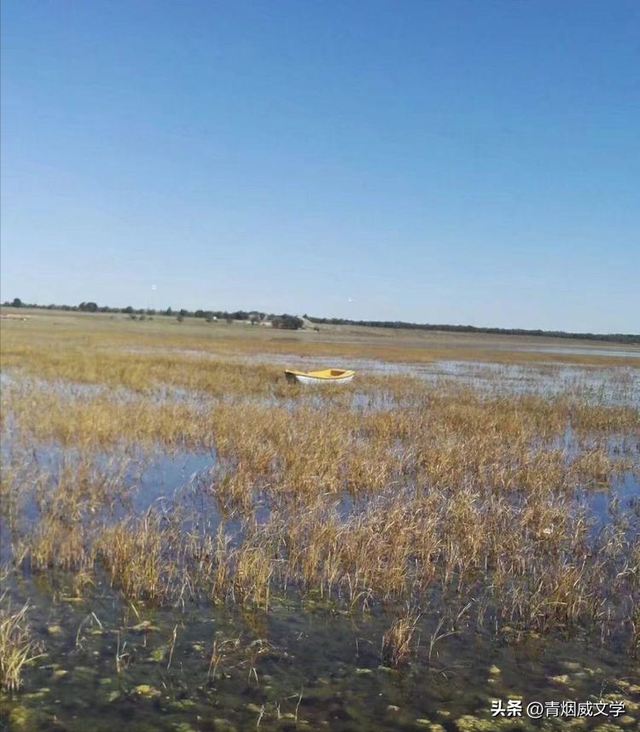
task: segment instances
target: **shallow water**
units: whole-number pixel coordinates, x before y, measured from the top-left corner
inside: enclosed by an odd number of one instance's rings
[[[534,394],[553,397],[579,391],[588,401],[608,404],[637,406],[640,402],[640,370],[630,367],[602,368],[595,366],[569,366],[553,364],[503,364],[487,362],[444,360],[421,364],[397,362],[372,359],[342,358],[332,358],[331,364],[338,368],[351,368],[356,370],[356,388],[358,373],[369,374],[417,377],[435,386],[448,384],[472,387],[490,395],[505,395]],[[303,369],[309,366],[310,360],[293,355],[271,354],[263,354],[244,361],[251,364],[257,361]]]
[[[452,723],[467,716],[489,720],[491,700],[521,697],[525,701],[593,700],[620,693],[633,706],[629,685],[640,683],[637,665],[609,650],[575,641],[552,640],[543,642],[534,636],[517,641],[508,628],[497,638],[465,628],[435,643],[430,662],[415,662],[398,671],[380,665],[378,640],[386,624],[380,614],[357,615],[337,614],[311,603],[275,603],[269,613],[243,613],[224,606],[204,609],[188,607],[183,612],[126,610],[112,591],[101,582],[80,601],[75,601],[62,574],[36,580],[16,580],[13,589],[16,601],[30,600],[33,626],[46,640],[47,660],[30,673],[21,697],[4,705],[5,714],[14,721],[25,715],[33,724],[23,729],[110,730],[187,730],[254,729],[260,717],[260,730],[328,729],[340,731],[424,730],[427,721],[443,723],[446,729],[465,729]],[[437,618],[425,617],[421,623],[422,644],[428,644]],[[214,639],[223,652],[212,679],[209,670]]]
[[[535,346],[531,347],[519,346],[515,348],[505,347],[505,350],[513,350],[517,351],[554,354],[577,355],[591,355],[613,357],[619,357],[640,358],[640,349],[634,348],[615,350],[617,349],[606,347],[576,347],[570,346],[564,347],[558,346],[554,347],[548,346]]]
[[[350,391],[353,408],[387,409],[396,406],[396,402],[382,390],[369,388],[358,376],[393,376],[417,378],[434,387],[469,387],[489,396],[537,395],[544,397],[580,396],[586,403],[637,407],[640,403],[640,369],[629,367],[607,367],[548,364],[504,364],[484,362],[444,360],[421,364],[368,359],[346,359],[332,358],[332,365],[339,368],[354,368],[357,374]],[[28,385],[53,392],[62,399],[87,399],[100,396],[119,402],[130,403],[143,400],[157,404],[170,403],[184,404],[197,413],[203,413],[219,404],[253,403],[268,406],[280,405],[295,408],[303,403],[322,407],[325,397],[338,395],[343,387],[331,385],[330,389],[312,386],[307,388],[303,399],[299,394],[293,400],[285,395],[261,394],[254,395],[232,394],[215,397],[204,391],[158,384],[140,394],[123,387],[113,388],[107,385],[62,381],[48,381],[7,370],[0,372],[0,383],[2,387]],[[280,365],[304,369],[310,368],[310,359],[288,354],[261,354],[250,358],[230,357],[217,359],[246,364]],[[200,358],[210,359],[211,355],[196,351]]]
[[[610,489],[597,490],[591,489],[580,490],[576,492],[576,500],[583,502],[588,507],[590,515],[594,521],[593,531],[599,531],[612,521],[618,510],[628,511],[640,520],[640,478],[629,471],[616,481]]]
[[[639,719],[640,672],[626,649],[589,634],[541,637],[504,626],[495,634],[489,622],[479,627],[473,608],[453,627],[453,618],[461,608],[456,596],[427,607],[414,642],[422,649],[408,664],[396,670],[381,665],[380,640],[389,624],[389,614],[378,604],[368,612],[349,612],[342,606],[312,594],[303,598],[294,590],[272,601],[268,612],[184,599],[175,608],[151,609],[140,603],[126,603],[101,571],[78,593],[71,574],[55,570],[33,575],[27,569],[13,571],[2,581],[14,608],[29,601],[32,630],[46,655],[27,671],[22,695],[3,702],[0,730],[150,730],[236,732],[244,730],[334,730],[342,732],[430,729],[429,724],[441,724],[446,732],[496,729],[490,715],[491,700],[521,697],[526,701],[593,701],[616,693],[627,703],[628,718],[620,729],[635,729]],[[154,509],[167,512],[180,507],[185,532],[197,527],[213,535],[223,519],[233,532],[242,530],[217,504],[214,481],[219,464],[215,452],[165,451],[160,445],[150,450],[127,445],[93,455],[96,470],[108,472],[121,463],[122,500],[104,520],[110,521]],[[611,388],[600,372],[566,367],[559,373],[538,368],[449,362],[425,366],[424,379],[453,379],[488,391],[558,393],[580,386],[593,391],[593,400],[628,403],[638,389],[637,376],[624,373]],[[636,474],[628,470],[610,488],[586,487],[576,490],[570,510],[587,509],[595,535],[624,512],[632,532],[640,525],[640,483]],[[52,443],[27,446],[35,463],[55,476],[62,466],[85,454]],[[354,391],[348,398],[353,409],[386,409],[397,405],[386,395]],[[344,521],[384,495],[354,502],[348,492],[331,497]],[[158,398],[196,399],[202,409],[213,403],[199,395],[165,391]],[[254,496],[255,520],[264,521],[271,510],[267,500]],[[88,398],[94,393],[56,385],[64,399]],[[10,560],[10,534],[0,519],[4,561]],[[32,521],[39,515],[35,498],[21,509],[25,520]],[[13,447],[10,428],[3,436],[3,463]],[[569,456],[576,445],[569,431],[559,445]],[[297,405],[296,399],[264,397],[264,404]],[[324,397],[310,392],[303,400],[321,409]],[[220,657],[213,676],[209,673],[214,640]],[[547,729],[563,729],[566,720],[547,719]],[[603,717],[586,719],[584,729],[597,728]],[[440,625],[442,607],[449,607],[450,616]],[[388,371],[402,374],[403,365],[392,364]],[[523,728],[516,719],[507,729]]]

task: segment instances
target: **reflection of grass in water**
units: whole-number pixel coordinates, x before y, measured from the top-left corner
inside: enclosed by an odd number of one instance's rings
[[[124,600],[136,608],[215,603],[273,611],[274,603],[287,596],[358,617],[362,609],[385,614],[381,657],[398,665],[416,652],[420,613],[446,610],[450,618],[463,609],[466,623],[548,635],[596,631],[611,644],[637,642],[638,552],[637,516],[618,506],[615,520],[599,535],[590,530],[589,515],[577,508],[574,493],[579,486],[608,486],[622,471],[637,468],[640,419],[637,409],[586,400],[578,388],[553,399],[539,395],[494,396],[445,383],[429,387],[419,380],[395,376],[368,376],[345,390],[314,394],[282,384],[275,370],[181,356],[104,351],[105,335],[100,335],[81,353],[70,346],[18,341],[3,346],[8,364],[44,378],[106,385],[101,391],[72,393],[47,389],[47,384],[18,379],[3,389],[3,425],[12,434],[1,486],[3,510],[12,528],[15,560],[43,577],[61,569],[74,575],[73,594],[82,599],[104,576]],[[97,466],[95,456],[124,446],[215,451],[216,464],[193,485],[193,503],[163,502],[141,516],[122,516],[115,509],[129,504],[132,481],[125,479],[127,459]],[[54,472],[33,457],[33,448],[52,440],[77,453]],[[154,400],[155,388],[175,385],[210,395],[201,400]],[[208,660],[215,676],[230,645],[222,637]],[[204,520],[208,500],[222,519],[214,535]],[[432,646],[452,630],[436,626],[431,636]],[[112,396],[122,386],[133,392],[125,400]],[[256,681],[258,656],[247,672]],[[180,649],[180,630],[168,647]],[[385,409],[368,408],[375,401],[384,401]],[[356,388],[363,406],[353,406]],[[613,438],[618,439],[617,454],[609,448]]]

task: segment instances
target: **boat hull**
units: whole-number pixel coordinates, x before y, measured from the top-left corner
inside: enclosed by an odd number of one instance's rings
[[[288,381],[307,385],[322,384],[346,384],[351,382],[355,375],[353,371],[341,370],[334,369],[321,372],[310,372],[308,373],[288,370],[284,372]]]

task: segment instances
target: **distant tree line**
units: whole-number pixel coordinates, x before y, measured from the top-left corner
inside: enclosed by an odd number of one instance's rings
[[[183,322],[185,318],[201,318],[210,323],[220,319],[228,322],[237,321],[246,321],[256,325],[262,322],[269,322],[275,328],[294,330],[301,328],[304,323],[301,318],[287,314],[276,315],[258,311],[216,311],[199,309],[194,311],[184,309],[174,310],[170,307],[163,309],[144,308],[99,306],[95,301],[83,302],[76,306],[51,304],[46,306],[33,303],[23,303],[19,297],[1,304],[5,307],[19,307],[39,309],[97,313],[108,313],[145,316],[163,315],[175,317],[179,322]]]
[[[316,324],[363,326],[397,329],[411,329],[427,331],[436,331],[509,335],[538,336],[560,338],[594,340],[624,343],[640,343],[640,334],[603,334],[556,331],[509,328],[483,327],[466,325],[433,324],[415,323],[400,321],[358,321],[340,318],[323,318],[304,315],[308,320]]]
[[[156,315],[173,316],[181,322],[186,318],[200,318],[210,322],[217,320],[231,321],[245,321],[255,324],[269,322],[273,327],[288,330],[298,330],[305,324],[302,318],[287,314],[276,315],[257,311],[218,311],[200,309],[193,311],[182,309],[174,311],[171,307],[159,310],[149,308],[136,309],[129,305],[123,308],[100,306],[94,302],[83,302],[76,306],[62,305],[43,305],[23,303],[18,297],[13,300],[2,303],[6,307],[23,307],[53,310],[109,313],[152,316]],[[427,331],[441,331],[459,333],[479,333],[505,335],[517,335],[592,340],[636,344],[640,343],[640,334],[603,334],[509,328],[482,327],[467,325],[460,325],[413,323],[404,321],[359,321],[341,318],[324,318],[309,316],[305,314],[304,318],[315,324],[362,326],[397,329],[411,329]]]

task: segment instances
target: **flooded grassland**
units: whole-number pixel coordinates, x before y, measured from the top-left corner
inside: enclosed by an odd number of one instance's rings
[[[0,620],[1,728],[15,730],[337,730],[389,730],[598,729],[602,732],[638,728],[640,717],[640,410],[640,369],[631,365],[500,364],[441,361],[423,368],[363,361],[353,385],[319,391],[286,384],[274,357],[203,354],[100,343],[28,339],[10,332],[2,341],[2,474],[0,500],[1,615]],[[619,715],[532,719],[491,716],[491,700],[625,703]]]

